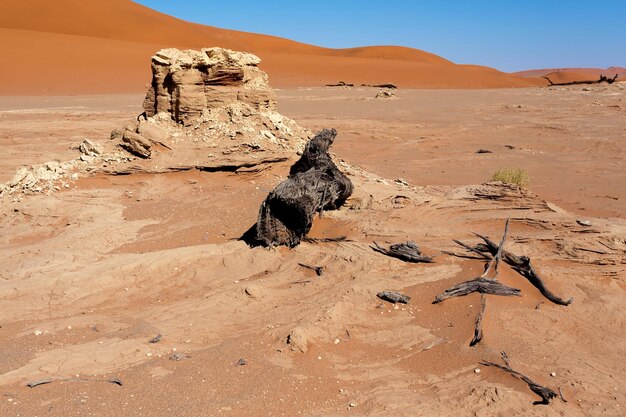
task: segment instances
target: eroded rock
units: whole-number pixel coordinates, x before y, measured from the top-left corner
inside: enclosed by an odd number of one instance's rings
[[[277,102],[276,96],[269,86],[267,74],[257,68],[261,61],[256,55],[219,48],[205,48],[199,51],[193,50],[164,49],[157,52],[152,58],[152,69],[153,77],[151,85],[144,102],[144,108],[147,116],[151,117],[161,113],[169,114],[173,120],[187,125],[201,116],[206,109],[215,109],[237,102],[245,103],[255,110],[276,110]]]

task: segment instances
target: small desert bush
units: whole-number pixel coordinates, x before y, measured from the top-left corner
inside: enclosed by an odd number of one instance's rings
[[[521,187],[527,187],[529,183],[529,178],[528,174],[525,170],[518,168],[504,168],[496,171],[492,176],[491,181],[498,181],[509,184],[513,184],[517,185]]]

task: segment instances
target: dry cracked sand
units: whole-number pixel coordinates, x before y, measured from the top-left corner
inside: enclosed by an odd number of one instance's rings
[[[235,172],[181,172],[114,176],[101,173],[59,183],[59,192],[8,195],[0,199],[0,300],[0,416],[345,416],[622,416],[626,403],[624,358],[626,354],[626,218],[626,104],[623,83],[605,87],[489,90],[400,90],[390,99],[375,99],[376,88],[323,88],[278,90],[279,111],[312,131],[331,126],[340,132],[332,150],[355,185],[355,193],[341,209],[324,213],[313,225],[312,238],[347,236],[344,242],[304,242],[296,248],[250,248],[236,239],[255,222],[260,202],[284,178],[296,157],[258,169]],[[141,113],[142,96],[0,97],[0,138],[3,148],[0,182],[9,181],[19,167],[51,160],[73,159],[83,138],[105,143],[111,130],[123,126]],[[475,231],[499,240],[506,217],[511,219],[507,250],[529,256],[552,292],[575,301],[569,307],[552,304],[521,276],[503,264],[499,280],[522,291],[522,297],[488,297],[483,342],[469,348],[480,298],[476,293],[432,305],[435,296],[450,286],[481,274],[484,262],[447,255],[441,251],[462,252],[452,239],[476,243]],[[501,350],[507,353],[514,369],[565,395],[548,406],[532,404],[537,398],[523,382],[498,369],[479,366],[481,360],[498,361]],[[372,251],[370,243],[395,243],[414,239],[427,255],[436,255],[434,264],[408,264]],[[528,190],[486,182],[497,168],[520,167],[530,174]],[[400,291],[413,297],[408,305],[393,305],[375,297],[382,290]],[[321,277],[300,263],[325,267]],[[55,381],[29,389],[26,383],[44,379]],[[114,377],[124,385],[106,382]]]

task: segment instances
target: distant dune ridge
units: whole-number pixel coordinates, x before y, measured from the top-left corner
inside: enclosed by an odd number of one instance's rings
[[[316,86],[343,81],[358,84],[394,83],[405,88],[493,88],[544,85],[545,80],[504,73],[491,68],[473,65],[459,65],[433,54],[410,48],[394,46],[379,46],[344,49],[327,49],[276,37],[216,28],[187,22],[155,11],[127,0],[60,0],[53,2],[42,0],[2,0],[0,4],[0,37],[3,47],[3,56],[10,64],[0,67],[0,94],[71,94],[143,92],[150,79],[150,68],[145,64],[154,52],[165,47],[197,48],[217,46],[251,52],[261,57],[263,69],[269,73],[272,85],[277,87]]]
[[[624,81],[626,78],[626,68],[622,67],[610,67],[605,69],[599,68],[563,68],[541,69],[526,70],[513,73],[513,75],[529,78],[536,78],[546,76],[555,83],[559,83],[589,80],[596,80],[602,75],[611,78],[617,74],[618,76],[618,81]]]

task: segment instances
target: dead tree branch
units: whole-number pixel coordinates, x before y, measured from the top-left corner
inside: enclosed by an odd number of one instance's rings
[[[518,256],[503,249],[502,256],[502,260],[509,265],[517,272],[524,277],[534,286],[539,290],[541,294],[553,303],[566,306],[573,302],[573,298],[565,300],[557,296],[549,290],[544,282],[538,274],[531,263],[530,257],[522,256]],[[487,237],[479,234],[475,234],[485,242],[485,244],[479,244],[473,247],[472,252],[478,252],[495,256],[500,247]],[[463,247],[470,246],[464,244]]]
[[[551,400],[559,395],[551,389],[540,385],[536,383],[526,376],[512,369],[508,360],[508,357],[505,352],[501,352],[501,356],[506,365],[502,365],[486,361],[481,362],[482,365],[496,367],[509,373],[513,376],[525,382],[533,392],[543,399],[540,401],[536,401],[532,404],[550,404]]]
[[[520,296],[520,290],[518,289],[506,286],[496,280],[480,277],[475,279],[458,284],[448,289],[437,296],[433,302],[433,304],[439,303],[449,298],[464,296],[476,292],[483,294],[489,294],[503,296]]]
[[[580,85],[599,84],[605,82],[611,84],[615,82],[619,74],[614,74],[616,75],[612,78],[603,75],[602,74],[598,80],[587,80],[575,81],[559,83],[555,83],[546,76],[541,77],[545,79],[550,83],[549,86],[559,86],[576,85]]]

